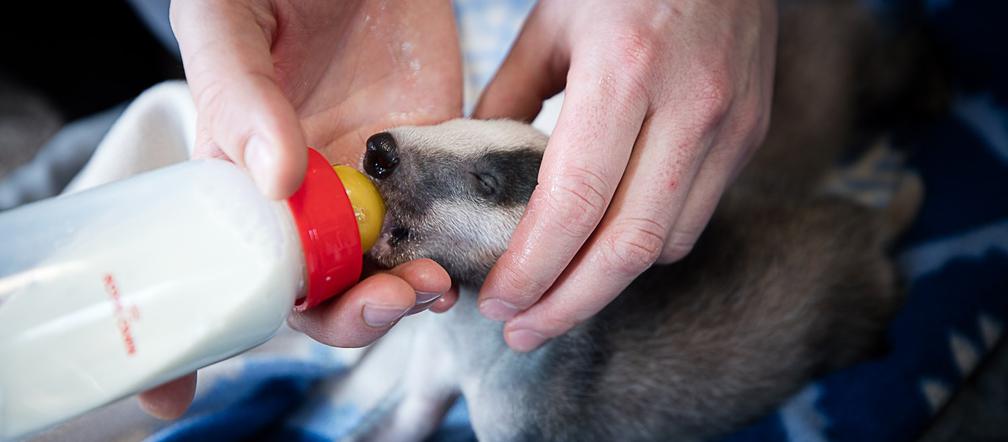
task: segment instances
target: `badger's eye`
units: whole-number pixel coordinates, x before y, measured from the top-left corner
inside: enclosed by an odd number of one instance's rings
[[[499,183],[497,177],[490,174],[470,172],[470,176],[474,186],[479,194],[485,197],[491,197],[497,194]]]

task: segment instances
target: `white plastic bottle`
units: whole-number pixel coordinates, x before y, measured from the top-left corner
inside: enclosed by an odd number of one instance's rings
[[[362,237],[358,229],[359,218],[368,216],[379,225],[384,211],[373,185],[348,198],[337,174],[321,155],[310,149],[308,170],[303,186],[288,201],[272,201],[262,196],[246,173],[226,161],[205,160],[183,163],[75,194],[32,204],[0,214],[0,439],[18,438],[121,398],[155,386],[258,345],[273,335],[293,308],[309,308],[346,289],[359,279],[362,263]],[[357,207],[349,199],[371,201]]]

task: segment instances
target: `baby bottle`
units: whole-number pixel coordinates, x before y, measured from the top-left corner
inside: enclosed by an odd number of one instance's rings
[[[349,288],[361,277],[362,255],[378,237],[385,208],[372,182],[351,167],[330,165],[321,154],[309,148],[309,164],[302,187],[285,202],[265,198],[248,175],[232,163],[214,159],[185,162],[75,194],[61,196],[0,213],[0,440],[23,436],[105,404],[158,385],[251,348],[271,338],[292,309],[308,309]]]

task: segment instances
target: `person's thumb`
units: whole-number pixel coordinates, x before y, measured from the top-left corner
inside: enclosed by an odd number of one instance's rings
[[[569,57],[558,36],[558,27],[551,24],[543,12],[541,4],[534,8],[506,58],[491,81],[483,92],[472,116],[481,119],[504,118],[532,121],[541,109],[543,101],[564,89]]]
[[[173,2],[171,8],[172,26],[179,43],[189,85],[195,101],[198,114],[198,131],[204,134],[233,161],[247,169],[263,193],[274,198],[284,198],[293,193],[301,183],[306,165],[306,146],[299,120],[293,107],[274,80],[274,70],[270,49],[277,21],[268,6],[243,2],[230,2],[187,0]]]

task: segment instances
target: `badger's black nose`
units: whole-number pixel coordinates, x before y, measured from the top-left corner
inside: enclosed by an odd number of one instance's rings
[[[399,164],[399,159],[397,151],[397,146],[394,137],[387,132],[381,132],[369,137],[366,143],[366,151],[363,164],[364,169],[367,174],[377,179],[387,178]]]

